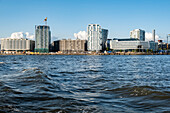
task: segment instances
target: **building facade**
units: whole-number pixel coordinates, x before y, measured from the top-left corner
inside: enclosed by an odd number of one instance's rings
[[[128,38],[130,39],[114,39],[110,41],[110,49],[114,50],[118,51],[116,50],[121,51],[119,50],[127,51],[138,50],[140,51],[151,50],[155,52],[156,51],[158,51],[158,43],[153,41],[141,41],[137,39],[133,38]]]
[[[51,45],[51,48],[52,52],[58,52],[59,50],[59,44],[60,40],[56,40],[58,41],[53,41]]]
[[[105,46],[106,42],[108,33],[108,30],[104,29],[103,30],[99,24],[89,24],[87,28],[88,39],[87,48],[89,51],[100,51],[105,49],[106,45]]]
[[[150,47],[149,49],[153,51],[154,52],[158,51],[158,42],[153,41],[149,41]]]
[[[106,50],[106,46],[108,45],[106,45],[108,34],[108,30],[106,29],[102,29],[102,50]]]
[[[129,39],[114,39],[109,43],[111,44],[110,47],[112,50],[131,50],[129,51],[134,50],[138,50],[136,49],[144,50],[149,49],[150,45],[149,47],[149,42],[144,41],[140,41],[136,39],[131,39],[133,38]]]
[[[162,41],[164,40],[158,40],[158,49],[160,50],[170,50],[170,44],[166,45],[168,44]],[[168,48],[169,49],[167,49],[167,48]]]
[[[3,38],[5,39],[1,39],[1,50],[4,51],[33,51],[35,46],[35,41],[22,38],[21,39],[9,38]]]
[[[53,47],[54,49],[52,50],[56,51],[71,52],[82,52],[87,51],[87,41],[85,40],[75,39],[77,40],[66,39],[68,40],[64,39],[62,40],[54,41],[53,44],[54,46]]]
[[[46,53],[48,53],[50,50],[51,38],[51,34],[50,27],[46,25],[38,25],[40,26],[35,26],[35,52]]]
[[[136,29],[132,31],[130,31],[130,36],[131,38],[135,38],[141,41],[145,41],[145,31],[140,29]]]
[[[112,41],[112,39],[107,39],[106,44],[106,50],[110,50],[110,46]]]

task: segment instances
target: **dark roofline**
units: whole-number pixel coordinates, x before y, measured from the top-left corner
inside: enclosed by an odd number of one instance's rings
[[[138,41],[138,39],[134,38],[123,38],[121,39],[115,38],[112,40],[124,41]]]

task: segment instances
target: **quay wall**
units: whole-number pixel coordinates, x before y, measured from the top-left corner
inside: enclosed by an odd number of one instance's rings
[[[128,53],[120,52],[118,53],[36,53],[32,54],[24,53],[16,53],[14,54],[10,53],[8,54],[0,53],[0,55],[170,55],[170,53],[150,53],[136,52],[137,53],[133,52],[130,53],[126,52]]]

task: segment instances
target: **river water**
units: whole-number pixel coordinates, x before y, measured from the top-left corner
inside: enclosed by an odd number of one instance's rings
[[[75,56],[69,56],[56,55],[52,56],[0,56],[0,112],[14,112],[18,113],[23,112],[29,113],[40,112],[76,113],[111,113],[115,112],[140,113],[149,112],[153,113],[158,112],[170,112],[170,56],[162,55],[164,56],[115,56]]]

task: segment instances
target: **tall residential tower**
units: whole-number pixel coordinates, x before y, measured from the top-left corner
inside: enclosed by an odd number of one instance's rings
[[[46,53],[48,53],[50,48],[51,38],[51,34],[50,27],[46,25],[38,25],[40,26],[35,26],[35,52]]]
[[[131,38],[135,38],[141,41],[145,41],[145,31],[140,29],[136,29],[130,32],[130,36]]]
[[[105,44],[107,39],[108,31],[109,30],[104,29],[103,30],[99,24],[89,24],[87,28],[88,38],[87,49],[90,51],[100,51],[105,49]]]

